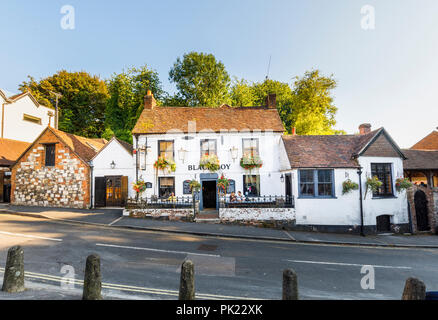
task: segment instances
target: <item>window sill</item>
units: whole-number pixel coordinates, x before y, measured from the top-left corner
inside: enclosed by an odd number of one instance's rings
[[[370,199],[376,200],[385,199],[396,199],[399,197],[392,195],[390,196],[374,196]]]
[[[319,197],[305,196],[300,196],[296,199],[339,199],[335,196],[327,197],[317,196]]]

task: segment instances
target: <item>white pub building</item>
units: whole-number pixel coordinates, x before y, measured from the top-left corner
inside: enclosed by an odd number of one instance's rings
[[[135,176],[136,180],[141,179],[148,185],[143,197],[155,196],[162,198],[187,196],[191,194],[189,184],[191,180],[196,180],[201,184],[200,193],[200,210],[218,209],[219,205],[217,180],[223,176],[229,180],[228,194],[241,192],[243,198],[278,195],[284,195],[284,177],[280,171],[280,149],[283,143],[282,138],[284,128],[276,108],[275,94],[266,98],[266,106],[256,107],[233,107],[226,105],[214,108],[210,107],[171,107],[157,106],[153,96],[149,91],[145,101],[144,109],[133,131],[133,140],[137,165]],[[245,166],[246,161],[244,156],[257,163],[253,166]],[[156,162],[165,158],[167,162],[159,167]],[[213,164],[212,171],[203,161],[209,161]],[[135,192],[131,189],[130,197],[135,197]]]

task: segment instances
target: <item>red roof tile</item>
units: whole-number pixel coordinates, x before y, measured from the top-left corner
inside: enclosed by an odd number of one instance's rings
[[[0,138],[0,165],[5,166],[9,166],[13,164],[18,158],[30,145],[30,143],[15,140]]]
[[[420,150],[438,150],[438,131],[434,131],[418,142],[413,146],[412,145],[411,149]]]

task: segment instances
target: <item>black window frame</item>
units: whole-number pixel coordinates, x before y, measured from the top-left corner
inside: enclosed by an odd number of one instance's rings
[[[158,197],[161,199],[166,199],[170,197],[172,192],[173,192],[175,196],[175,177],[164,176],[162,177],[158,177]],[[162,195],[161,194],[161,179],[172,179],[173,181],[173,185],[170,189],[169,195],[166,196]],[[167,186],[166,188],[168,188]]]
[[[383,198],[394,197],[394,184],[392,170],[392,163],[371,163],[371,177],[377,176],[379,180],[383,183],[381,187],[376,191],[378,192],[373,192],[373,198]],[[389,176],[389,184],[390,190],[388,187],[388,174]]]
[[[260,179],[260,175],[243,175],[243,194],[248,197],[260,197],[261,193],[261,189],[260,191],[261,186]],[[257,194],[252,193],[250,194],[248,193],[247,195],[247,186],[246,177],[256,177],[256,181],[257,187],[256,185],[257,190]]]
[[[260,156],[259,155],[259,138],[242,138],[242,155],[247,154],[247,152],[245,152],[245,141],[256,141],[256,153],[254,154],[253,152],[249,153],[254,156],[254,155]]]
[[[52,144],[46,144],[44,145],[45,149],[45,156],[44,163],[45,167],[54,167],[56,162],[56,144],[54,143],[50,143]],[[48,154],[49,148],[53,148],[53,155],[52,153],[49,158]],[[53,161],[48,161],[48,159],[52,160]]]
[[[202,145],[203,147],[203,143],[208,142],[206,143],[210,143],[210,141],[214,141],[214,154],[215,155],[217,156],[217,139],[201,139],[200,142],[200,157],[202,157],[204,155]],[[213,154],[211,151],[210,153],[210,144],[208,147],[208,153],[209,155]]]
[[[298,172],[298,190],[300,198],[312,198],[310,199],[318,198],[327,199],[336,198],[335,187],[335,178],[334,169],[299,169]],[[319,186],[324,184],[331,185],[330,191],[331,189],[331,194],[329,195],[325,194],[321,195]],[[330,181],[326,181],[320,182],[319,172],[324,172],[322,171],[326,171],[330,172]],[[305,184],[313,186],[313,194],[307,193],[302,193],[302,184]],[[302,182],[303,172],[311,172],[312,180],[307,182]]]
[[[161,155],[161,143],[163,142],[167,142],[167,143],[171,142],[172,144],[172,159],[169,160],[175,161],[175,141],[173,140],[158,140],[158,147],[157,145],[158,151],[158,157],[162,156]],[[169,152],[167,151],[162,151],[165,152]]]

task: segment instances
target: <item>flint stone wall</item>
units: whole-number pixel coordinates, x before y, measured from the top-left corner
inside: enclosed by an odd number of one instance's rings
[[[21,159],[13,168],[12,177],[12,204],[17,205],[53,207],[87,208],[89,204],[89,170],[86,164],[82,161],[56,138],[51,132],[47,132],[47,134],[43,135]],[[55,166],[51,167],[45,167],[45,146],[41,143],[55,143]]]

